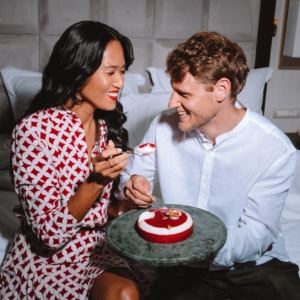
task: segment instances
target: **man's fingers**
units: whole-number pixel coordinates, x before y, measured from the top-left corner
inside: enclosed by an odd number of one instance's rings
[[[149,206],[152,202],[151,198],[147,195],[149,192],[148,193],[146,189],[146,195],[145,193],[141,193],[138,189],[136,189],[129,183],[126,187],[125,193],[126,197],[132,201],[140,207],[144,207],[145,208]]]

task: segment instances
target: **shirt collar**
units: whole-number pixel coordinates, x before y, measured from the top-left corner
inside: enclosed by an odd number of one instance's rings
[[[241,109],[245,109],[246,111],[245,116],[244,114],[243,118],[233,129],[218,136],[217,135],[215,146],[212,146],[211,144],[199,130],[197,130],[197,135],[201,143],[205,148],[210,147],[208,148],[216,147],[221,143],[229,138],[230,138],[236,134],[240,131],[248,124],[250,116],[250,110],[244,105],[240,102],[238,103],[242,106],[240,106]]]

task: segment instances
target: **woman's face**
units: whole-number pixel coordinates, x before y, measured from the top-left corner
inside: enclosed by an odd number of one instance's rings
[[[81,98],[85,100],[84,104],[89,105],[94,109],[92,110],[98,109],[105,110],[109,111],[114,109],[116,105],[116,101],[118,100],[119,91],[123,88],[124,84],[125,64],[124,54],[123,49],[119,41],[113,40],[107,46],[104,52],[101,64],[94,74],[89,78],[88,82],[85,87],[81,90],[79,94]]]

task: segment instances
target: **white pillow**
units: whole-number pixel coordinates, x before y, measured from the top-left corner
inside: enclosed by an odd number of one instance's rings
[[[1,69],[1,74],[4,86],[6,90],[12,109],[14,116],[16,121],[21,119],[25,111],[29,105],[31,101],[41,88],[42,80],[41,73],[30,71],[20,69],[11,67],[6,67],[3,69]]]
[[[125,75],[124,84],[124,88],[122,89],[122,93],[124,94],[135,93],[135,94],[139,93],[139,86],[146,84],[145,83],[145,77],[138,73],[130,72],[126,72]]]
[[[31,101],[39,91],[41,89],[42,81],[42,73],[25,70],[12,67],[7,67],[1,69],[1,74],[2,78],[13,112],[14,116],[16,120],[20,120]],[[126,94],[131,93],[138,93],[138,89],[139,85],[143,85],[145,83],[145,79],[142,75],[138,73],[126,72],[125,74],[124,87],[122,93]]]
[[[271,79],[273,68],[269,67],[253,69],[249,72],[246,83],[243,89],[237,98],[252,110],[258,113],[262,114],[262,109],[263,95],[265,84]],[[152,67],[148,67],[146,70],[149,72],[153,83],[153,86],[150,93],[164,92],[168,91],[172,91],[169,77],[162,68],[158,68]]]
[[[246,83],[242,91],[238,94],[237,99],[246,105],[252,110],[258,113],[262,114],[262,108],[264,88],[266,83],[271,79],[273,68],[269,67],[253,69],[249,72]]]
[[[124,126],[128,131],[129,135],[129,143],[130,147],[134,147],[139,144],[154,117],[160,112],[168,108],[168,104],[171,94],[170,92],[163,92],[161,93],[151,93],[129,94],[125,94],[121,96],[120,101],[122,103],[124,112],[127,116],[127,120]]]
[[[152,85],[151,93],[163,92],[172,91],[172,87],[170,83],[170,78],[168,74],[166,73],[164,69],[160,68],[153,67],[150,67],[146,68],[146,70],[150,75],[152,81],[153,87]]]

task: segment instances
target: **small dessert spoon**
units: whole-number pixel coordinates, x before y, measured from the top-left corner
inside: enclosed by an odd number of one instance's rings
[[[150,153],[141,154],[137,153],[133,150],[126,150],[128,151],[123,151],[120,153],[126,153],[135,155],[140,156],[146,156],[150,154]]]
[[[146,156],[152,154],[155,150],[155,145],[150,143],[146,143],[142,144],[133,149],[129,148],[128,150],[122,152],[124,153],[133,154],[133,155],[142,156]],[[150,150],[146,151],[141,150],[141,149],[145,149],[145,147],[150,147]]]

